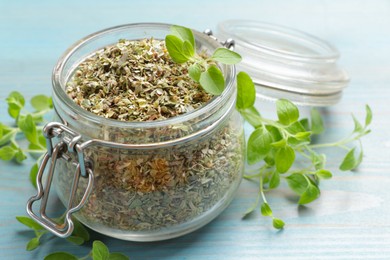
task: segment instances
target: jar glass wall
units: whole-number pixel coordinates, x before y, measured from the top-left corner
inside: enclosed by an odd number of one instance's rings
[[[67,95],[65,91],[66,85],[78,65],[87,57],[106,46],[114,44],[120,39],[137,40],[147,38],[163,39],[169,32],[170,25],[162,24],[132,24],[112,28],[90,35],[76,43],[62,56],[53,72],[53,101],[56,112],[56,119],[81,135],[83,142],[97,140],[85,150],[85,156],[93,166],[94,183],[92,192],[83,208],[75,215],[82,223],[98,232],[117,238],[135,241],[153,241],[171,238],[188,233],[206,224],[224,210],[233,198],[241,181],[244,165],[244,136],[242,119],[235,109],[235,71],[233,66],[221,66],[226,82],[225,92],[215,97],[201,108],[166,120],[147,122],[122,122],[97,116],[79,107]],[[54,175],[57,192],[65,206],[68,201],[77,159],[72,156],[66,160],[62,159],[57,161]],[[210,53],[221,45],[202,33],[194,31],[197,48],[206,50]],[[86,180],[80,179],[78,200],[80,200],[86,185]],[[109,145],[119,143],[123,146]]]

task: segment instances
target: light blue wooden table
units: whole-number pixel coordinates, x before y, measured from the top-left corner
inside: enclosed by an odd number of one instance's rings
[[[347,69],[352,80],[340,103],[322,111],[328,128],[322,140],[333,140],[347,134],[353,128],[349,113],[354,112],[360,118],[364,117],[364,104],[369,103],[374,111],[373,133],[364,139],[365,155],[364,162],[356,172],[340,172],[337,168],[341,155],[337,150],[328,154],[328,166],[335,174],[334,178],[321,184],[322,192],[321,198],[305,207],[297,207],[291,192],[286,187],[270,194],[269,199],[276,215],[284,219],[286,223],[285,230],[278,232],[273,229],[268,219],[260,217],[258,213],[246,220],[241,220],[242,213],[255,200],[256,186],[244,181],[236,198],[227,210],[210,224],[199,230],[183,237],[162,242],[148,243],[138,243],[116,240],[93,233],[93,238],[102,240],[114,251],[122,251],[133,259],[344,259],[390,259],[390,72],[390,2],[386,0],[308,1],[299,0],[255,1],[246,0],[236,1],[169,1],[48,1],[12,1],[0,0],[0,122],[10,122],[6,112],[5,98],[12,89],[23,92],[27,98],[42,93],[50,95],[52,67],[65,49],[81,37],[98,30],[119,24],[139,22],[163,22],[180,24],[200,30],[214,28],[218,22],[231,18],[260,20],[290,26],[316,35],[333,43],[342,53],[341,65]],[[33,160],[28,160],[22,165],[0,162],[0,259],[41,259],[50,252],[63,250],[82,256],[89,252],[89,245],[79,247],[57,238],[45,241],[43,246],[32,252],[25,251],[25,244],[32,237],[31,233],[15,220],[15,215],[25,215],[25,202],[35,192],[28,180],[28,173]]]

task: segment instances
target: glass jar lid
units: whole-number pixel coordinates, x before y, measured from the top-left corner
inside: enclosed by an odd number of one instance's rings
[[[300,31],[289,28],[262,22],[239,20],[222,21],[218,26],[217,34],[220,39],[231,38],[235,40],[235,51],[242,55],[243,60],[237,67],[239,71],[244,71],[250,74],[256,85],[257,97],[274,100],[281,98],[286,98],[300,105],[325,106],[337,103],[342,95],[342,91],[348,84],[349,78],[345,71],[337,66],[339,55],[338,51],[330,44],[316,37]]]

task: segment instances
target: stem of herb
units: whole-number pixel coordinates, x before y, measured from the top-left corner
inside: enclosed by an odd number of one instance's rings
[[[257,172],[258,172],[258,173],[251,175],[247,175],[246,173],[243,177],[243,178],[248,179],[252,179],[258,177],[260,177],[262,175],[262,171],[267,168],[267,165],[264,165],[258,169],[254,170]]]
[[[323,148],[334,147],[338,147],[349,150],[349,148],[345,146],[345,144],[350,143],[357,140],[361,140],[359,139],[368,133],[366,132],[362,132],[364,133],[360,133],[355,136],[351,135],[348,137],[335,142],[319,144],[313,144],[307,145],[311,148],[314,149]]]
[[[29,150],[31,149],[22,150],[23,152],[28,153],[39,154],[44,153],[48,150],[44,149],[43,150],[43,146],[42,148],[41,146],[42,150]]]
[[[262,198],[264,202],[264,203],[268,203],[266,198],[265,196],[263,184],[263,178],[262,171],[259,179],[259,187]]]
[[[261,175],[259,172],[258,174],[248,175],[245,174],[243,177],[245,179],[250,180],[260,176]]]

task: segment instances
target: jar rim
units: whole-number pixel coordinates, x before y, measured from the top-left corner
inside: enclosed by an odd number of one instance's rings
[[[102,37],[106,34],[116,32],[132,29],[163,29],[168,30],[173,24],[163,23],[130,23],[107,28],[88,35],[82,38],[69,47],[61,56],[54,67],[52,74],[52,81],[54,96],[59,98],[62,103],[63,103],[75,113],[93,123],[122,128],[140,128],[163,127],[182,123],[197,118],[213,109],[220,104],[228,100],[235,91],[234,85],[235,79],[236,69],[234,65],[226,65],[225,88],[221,95],[213,97],[209,102],[194,110],[177,116],[162,120],[150,121],[144,121],[140,122],[136,121],[122,121],[103,117],[95,114],[84,109],[79,106],[67,95],[61,82],[61,76],[66,63],[77,50],[95,39]],[[207,35],[191,28],[196,39],[208,42],[211,45],[216,48],[223,47],[219,42],[211,38]]]

